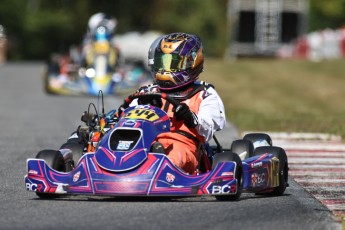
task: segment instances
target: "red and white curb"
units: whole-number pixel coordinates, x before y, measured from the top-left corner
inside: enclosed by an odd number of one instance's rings
[[[295,133],[291,134],[285,133],[268,133],[271,137],[274,145],[284,148],[288,156],[289,170],[289,175],[307,191],[331,211],[335,215],[345,215],[345,143],[341,143],[341,138],[337,136],[325,134]]]

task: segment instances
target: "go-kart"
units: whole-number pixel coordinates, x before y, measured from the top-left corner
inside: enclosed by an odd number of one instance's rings
[[[39,197],[47,199],[70,195],[103,195],[116,197],[121,196],[164,196],[179,197],[208,195],[214,196],[219,200],[238,200],[243,191],[266,195],[282,195],[288,185],[288,160],[283,148],[272,146],[272,139],[266,133],[249,133],[241,139],[233,141],[229,149],[223,149],[214,135],[214,146],[209,143],[198,146],[199,152],[199,164],[194,174],[189,174],[174,165],[164,153],[156,152],[152,147],[157,134],[170,131],[170,120],[167,114],[159,108],[151,105],[139,105],[132,107],[128,107],[120,118],[114,116],[115,110],[111,110],[108,114],[98,113],[95,106],[91,103],[88,110],[82,117],[86,125],[80,127],[59,150],[41,150],[36,157],[27,160],[27,174],[25,178],[25,185],[27,190],[36,192]],[[124,99],[127,107],[133,99],[158,97],[165,99],[175,106],[180,103],[176,100],[163,93],[135,93]],[[89,112],[91,104],[96,111],[95,116]]]
[[[105,27],[101,25],[96,30],[94,37],[91,42],[84,46],[85,54],[81,54],[76,50],[73,52],[79,54],[53,55],[43,73],[44,91],[49,94],[74,95],[92,95],[96,96],[100,90],[107,95],[112,95],[121,93],[126,90],[133,90],[141,85],[150,81],[150,72],[146,69],[142,63],[129,60],[119,60],[121,56],[119,49],[113,45],[109,32]],[[71,56],[80,56],[78,61],[73,60]],[[74,62],[81,62],[81,64],[77,64]]]

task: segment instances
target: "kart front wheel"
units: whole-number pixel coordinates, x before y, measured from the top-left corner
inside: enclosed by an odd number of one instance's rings
[[[242,162],[240,158],[237,154],[230,151],[223,151],[223,152],[215,154],[214,157],[212,166],[213,170],[217,165],[218,163],[232,161],[236,162],[235,175],[236,180],[237,178],[237,192],[236,194],[226,195],[217,195],[215,196],[217,200],[224,201],[234,201],[239,199],[241,195],[243,186],[243,171]]]
[[[75,167],[77,164],[79,160],[83,155],[83,144],[81,144],[76,141],[68,141],[68,142],[64,144],[59,148],[62,149],[69,149],[72,151],[72,155],[69,154],[64,156],[64,160],[66,167],[66,171],[72,171]]]
[[[262,193],[257,193],[260,194],[272,196],[278,196],[283,195],[288,185],[288,161],[287,156],[284,149],[279,147],[271,146],[262,146],[264,147],[259,147],[255,149],[254,154],[255,156],[260,155],[267,153],[271,154],[275,157],[279,159],[279,186],[275,187],[272,192]]]
[[[65,164],[64,159],[62,155],[59,151],[53,150],[42,150],[36,155],[36,159],[41,159],[45,160],[46,164],[51,168],[57,171],[64,172],[65,172]],[[58,196],[57,194],[45,193],[36,192],[37,196],[41,197],[39,198],[48,199],[57,198]]]
[[[63,157],[61,153],[55,150],[42,150],[36,155],[36,159],[41,159],[45,160],[46,164],[53,169],[57,171],[64,172],[65,172],[65,166]]]

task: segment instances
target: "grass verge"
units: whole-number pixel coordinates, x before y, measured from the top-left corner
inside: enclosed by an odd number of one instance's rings
[[[263,131],[311,132],[319,132],[340,135],[343,139],[345,136],[345,60],[340,60],[319,62],[315,63],[303,60],[254,59],[240,59],[236,61],[227,61],[215,59],[205,59],[205,70],[200,79],[214,84],[225,105],[227,118],[235,124],[240,131],[248,130]]]

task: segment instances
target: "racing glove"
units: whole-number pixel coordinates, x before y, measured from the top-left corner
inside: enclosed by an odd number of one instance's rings
[[[198,119],[195,113],[191,111],[189,107],[186,104],[182,103],[173,108],[174,116],[178,122],[179,121],[184,120],[184,124],[188,127],[191,128],[195,128],[199,123],[198,124]]]
[[[161,97],[147,95],[149,96],[145,97],[138,98],[138,104],[141,105],[145,105],[147,104],[152,105],[156,107],[161,108],[162,106],[162,102]],[[150,94],[150,92],[153,93],[155,93],[151,90],[152,86],[153,85],[146,85],[148,86],[143,86],[136,91],[138,93],[146,93]]]
[[[147,104],[152,105],[156,107],[161,108],[162,106],[162,102],[161,98],[155,97],[143,97],[138,99],[138,104],[142,105],[146,105]]]
[[[115,114],[116,117],[119,118],[120,118],[123,112],[127,107],[128,109],[128,105],[125,103],[123,104],[121,104],[118,109],[116,113]]]

